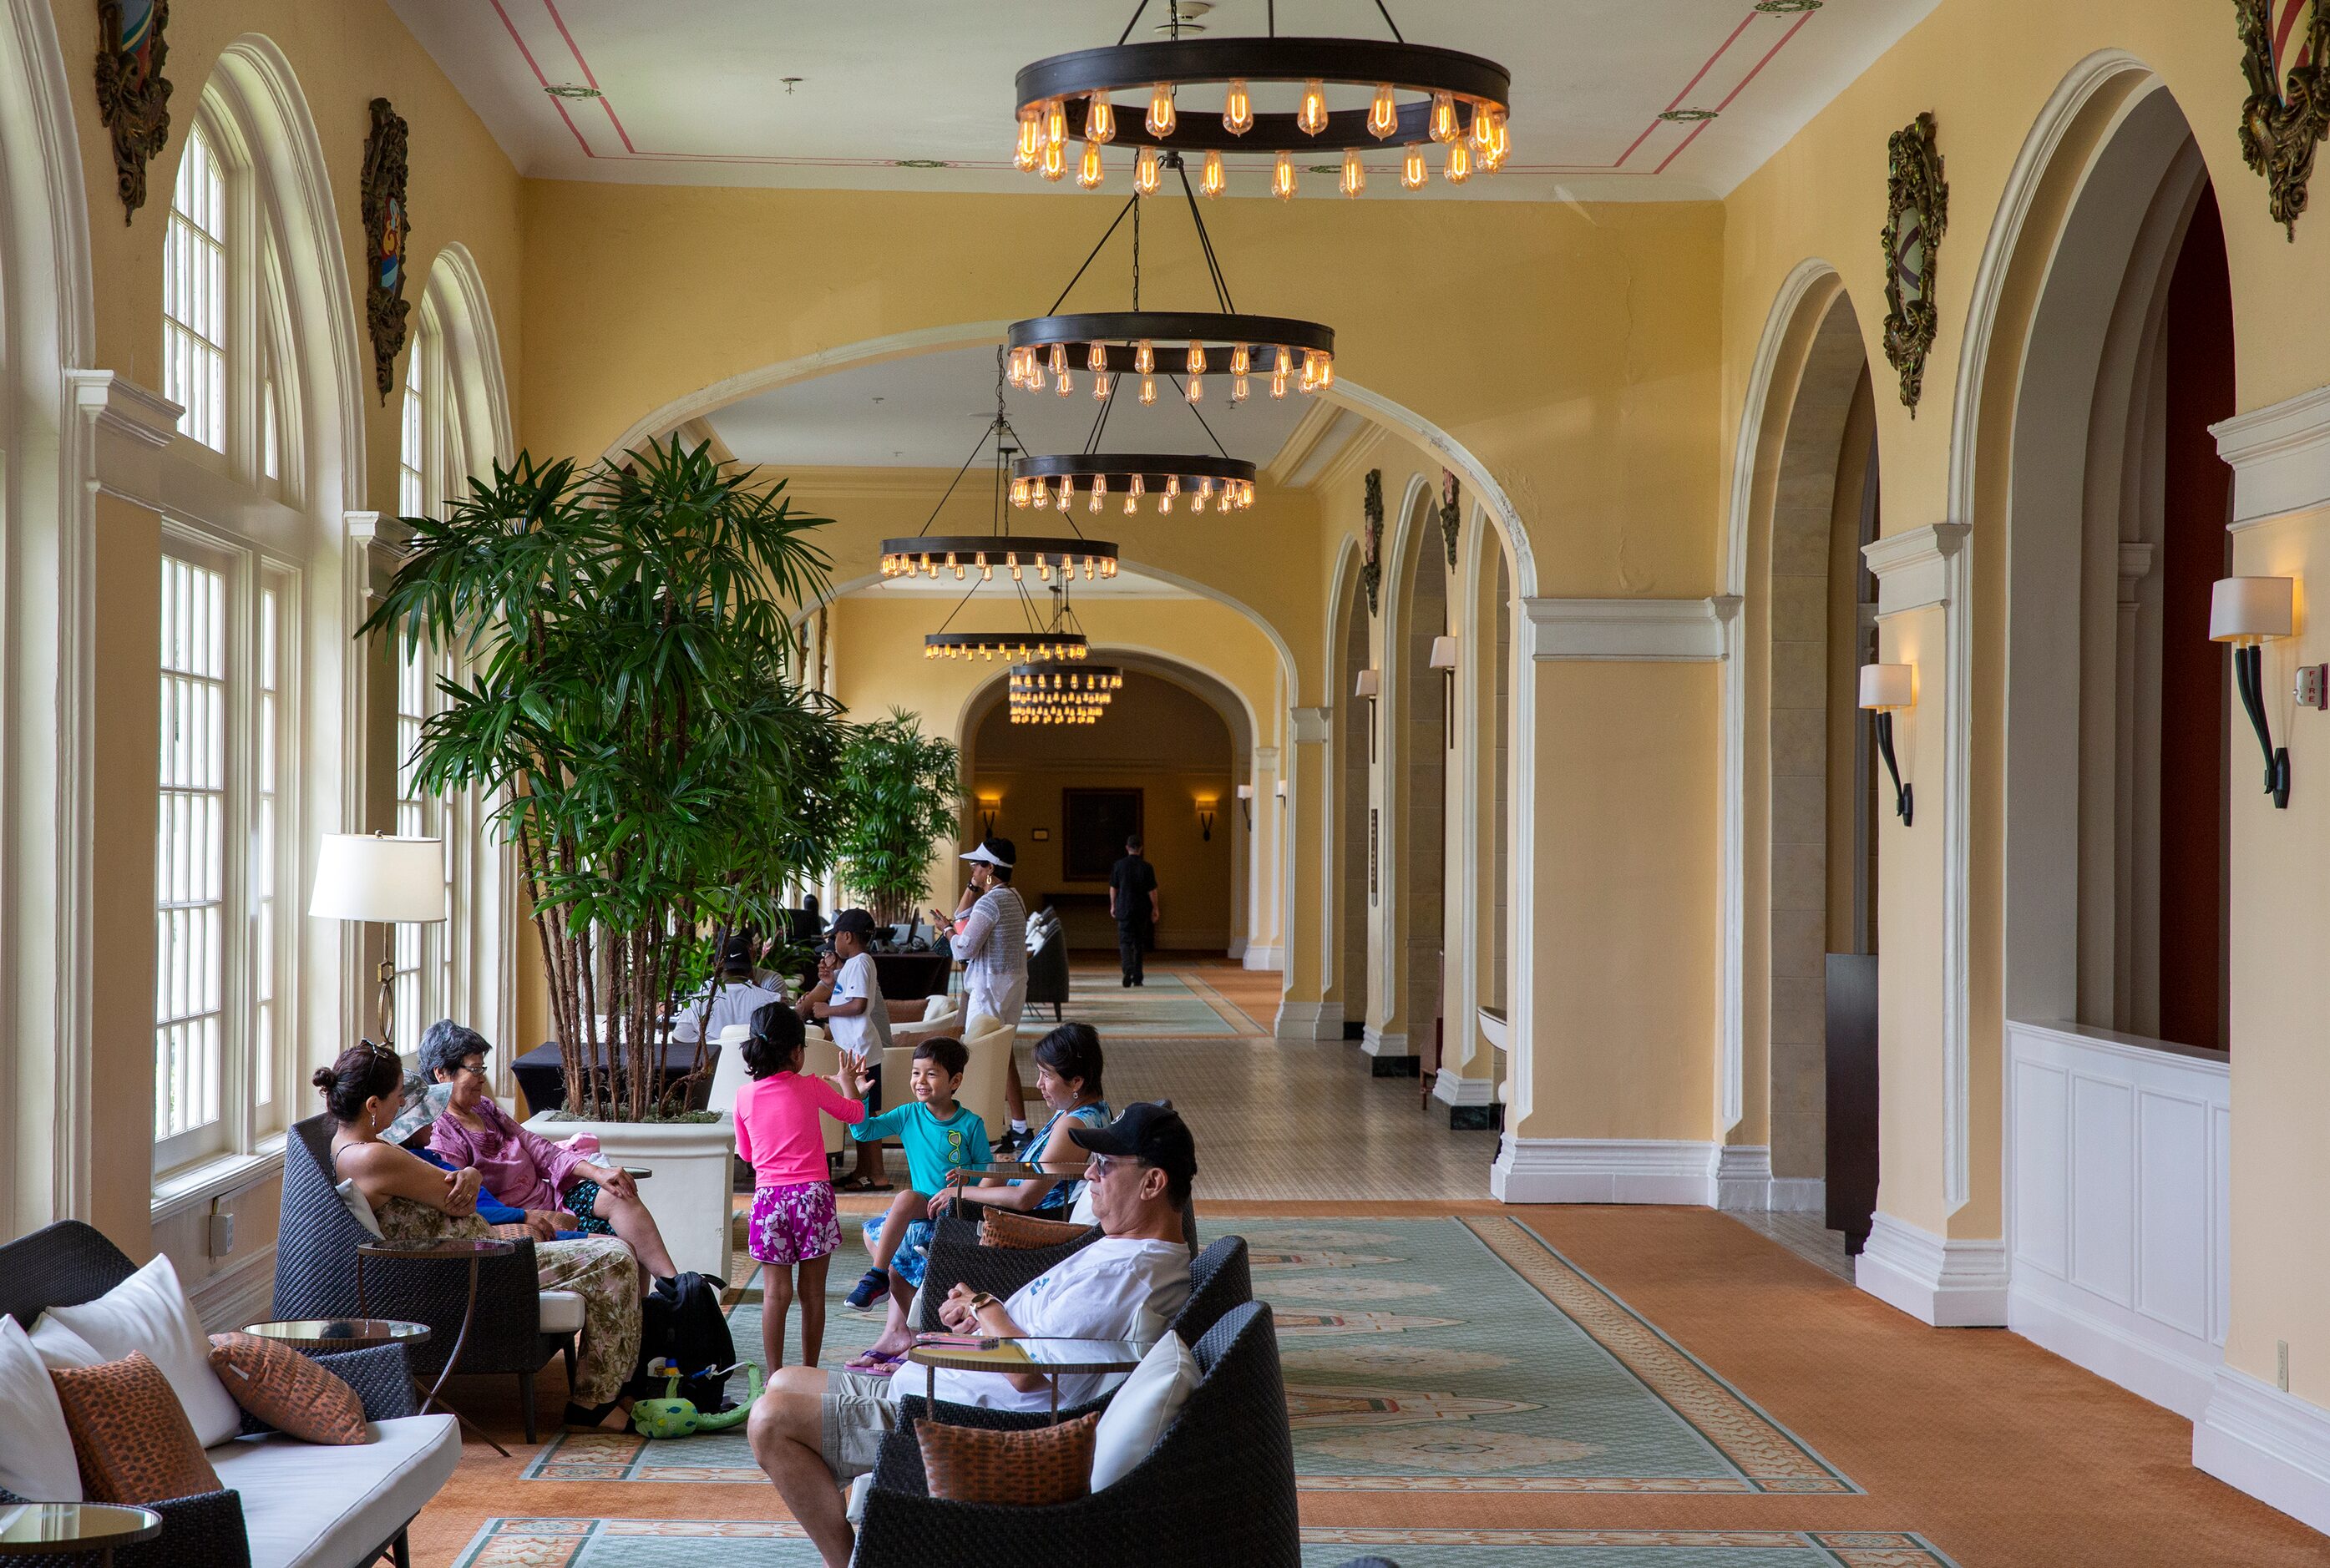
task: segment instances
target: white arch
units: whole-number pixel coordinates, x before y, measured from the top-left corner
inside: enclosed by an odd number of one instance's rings
[[[448,372],[456,384],[456,407],[462,422],[464,442],[473,471],[484,466],[479,458],[506,462],[514,453],[507,390],[496,325],[481,272],[468,248],[456,240],[441,248],[431,266],[423,303],[446,337]]]
[[[1429,477],[1413,474],[1404,488],[1389,547],[1379,558],[1384,567],[1378,593],[1382,631],[1378,716],[1382,738],[1379,757],[1384,783],[1379,796],[1381,808],[1391,825],[1395,843],[1406,845],[1406,782],[1397,765],[1407,720],[1404,647],[1407,608],[1398,590],[1411,563],[1421,569],[1417,552],[1437,540],[1437,505]],[[1405,945],[1395,941],[1395,932],[1410,915],[1401,893],[1406,857],[1378,846],[1378,909],[1384,962],[1372,968],[1369,979],[1380,997],[1387,1023],[1407,1000],[1399,994],[1405,976]],[[1409,1017],[1406,1046],[1386,1054],[1418,1054],[1417,1021]]]
[[[1345,534],[1329,574],[1328,613],[1323,617],[1325,643],[1322,660],[1329,731],[1329,761],[1321,768],[1320,927],[1321,959],[1320,997],[1335,999],[1340,1013],[1340,976],[1336,964],[1342,916],[1341,883],[1344,869],[1337,861],[1341,844],[1338,794],[1341,779],[1339,759],[1340,715],[1358,697],[1342,685],[1341,651],[1351,629],[1350,620],[1358,593],[1361,548],[1357,537]]]

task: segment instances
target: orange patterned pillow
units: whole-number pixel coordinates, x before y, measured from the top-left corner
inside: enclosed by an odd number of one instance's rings
[[[371,1440],[360,1399],[343,1379],[289,1346],[242,1333],[232,1332],[210,1336],[209,1363],[237,1403],[251,1415],[289,1436],[317,1444],[357,1445]]]
[[[1089,1227],[1064,1222],[1032,1217],[1011,1211],[990,1207],[985,1210],[980,1224],[980,1245],[1015,1250],[1035,1250],[1057,1245],[1084,1235]]]
[[[87,1497],[90,1501],[130,1505],[153,1503],[218,1491],[222,1486],[177,1397],[160,1368],[141,1352],[134,1351],[119,1360],[81,1368],[52,1369],[51,1375],[64,1413]]]
[[[1097,1412],[1058,1424],[1020,1431],[1003,1431],[952,1425],[927,1419],[914,1423],[931,1497],[991,1505],[1038,1507],[1070,1501],[1088,1496],[1099,1416]]]

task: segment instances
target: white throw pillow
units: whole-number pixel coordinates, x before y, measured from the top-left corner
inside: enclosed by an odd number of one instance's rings
[[[365,1230],[375,1238],[383,1238],[383,1233],[374,1212],[353,1178],[344,1178],[336,1185],[335,1190],[350,1214]]]
[[[235,1438],[241,1428],[241,1410],[209,1364],[210,1343],[166,1254],[158,1254],[128,1279],[99,1299],[76,1306],[52,1308],[46,1315],[77,1334],[109,1361],[122,1359],[133,1350],[141,1351],[156,1363],[176,1395],[203,1448]]]
[[[1091,1490],[1097,1494],[1135,1469],[1145,1459],[1175,1420],[1198,1381],[1198,1365],[1177,1335],[1166,1333],[1114,1393],[1101,1414],[1095,1432]]]
[[[30,1336],[30,1343],[46,1367],[52,1370],[74,1369],[97,1365],[108,1359],[77,1334],[55,1321],[52,1316],[45,1312],[36,1320]]]
[[[0,1488],[29,1500],[46,1502],[79,1502],[83,1495],[68,1426],[47,1367],[24,1328],[11,1317],[0,1315]]]

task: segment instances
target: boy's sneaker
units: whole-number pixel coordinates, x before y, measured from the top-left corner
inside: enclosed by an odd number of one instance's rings
[[[846,1305],[855,1310],[866,1310],[889,1291],[889,1276],[885,1269],[868,1269],[846,1297]]]

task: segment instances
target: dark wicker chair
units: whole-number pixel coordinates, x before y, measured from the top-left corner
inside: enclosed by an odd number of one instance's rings
[[[0,1310],[28,1327],[47,1308],[94,1300],[132,1276],[137,1266],[101,1233],[80,1221],[59,1222],[0,1247]],[[249,1568],[250,1555],[240,1494],[229,1489],[149,1505],[165,1517],[164,1533],[152,1543],[120,1548],[113,1555],[118,1568],[181,1568],[196,1563],[206,1568]],[[314,1356],[356,1391],[368,1420],[378,1422],[412,1415],[416,1405],[404,1351],[397,1346]],[[86,1568],[86,1555],[42,1555],[7,1560],[33,1568]],[[374,1554],[387,1554],[400,1568],[410,1568],[405,1530],[402,1527]],[[27,1501],[0,1489],[0,1505]],[[246,1432],[268,1430],[246,1415]]]
[[[1256,1568],[1297,1568],[1301,1555],[1293,1462],[1277,1349],[1268,1304],[1251,1302],[1231,1309],[1194,1346],[1201,1378],[1177,1420],[1139,1467],[1103,1490],[1069,1503],[1046,1507],[997,1507],[934,1499],[929,1496],[917,1438],[908,1423],[884,1440],[853,1561],[863,1568],[938,1562],[980,1568],[1014,1568],[1038,1562],[1062,1568],[1116,1568],[1132,1562],[1148,1568],[1215,1568],[1229,1563]],[[949,1407],[966,1424],[1018,1431],[1047,1424],[1047,1414]]]
[[[975,1227],[990,1207],[967,1195],[953,1200],[952,1217],[967,1223]],[[1193,1255],[1199,1251],[1197,1213],[1193,1196],[1183,1206],[1183,1224],[1186,1240]],[[1065,1218],[1061,1215],[1038,1215],[1039,1218]],[[940,1224],[946,1224],[948,1216],[942,1216]]]
[[[331,1175],[331,1121],[320,1116],[296,1124],[287,1138],[273,1305],[276,1317],[289,1319],[358,1315],[355,1246],[372,1239],[342,1203]],[[515,1374],[519,1379],[526,1442],[536,1441],[534,1374],[553,1357],[564,1354],[572,1384],[574,1348],[572,1336],[546,1333],[540,1327],[536,1267],[532,1240],[520,1239],[510,1255],[486,1259],[479,1267],[477,1309],[457,1375]],[[468,1296],[468,1268],[422,1261],[375,1260],[364,1268],[365,1308],[370,1315],[425,1323],[433,1330],[427,1343],[410,1351],[413,1374],[433,1384],[459,1337]]]
[[[1028,960],[1028,982],[1025,1002],[1029,1009],[1047,1004],[1053,1006],[1056,1023],[1062,1018],[1066,1001],[1070,998],[1070,973],[1066,932],[1056,927],[1040,949],[1030,951]]]

